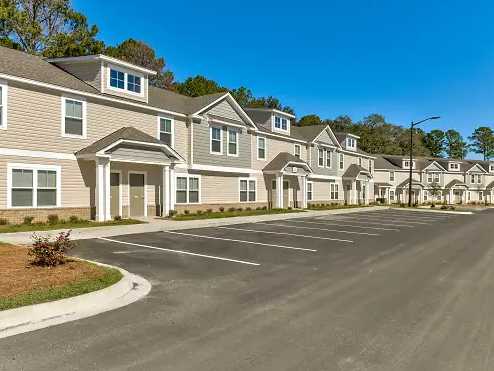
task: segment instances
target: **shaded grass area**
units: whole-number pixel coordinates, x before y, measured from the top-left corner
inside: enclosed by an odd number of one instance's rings
[[[190,220],[209,219],[226,218],[243,216],[247,216],[268,215],[274,214],[293,213],[303,212],[306,210],[296,209],[273,209],[269,210],[267,209],[265,210],[244,210],[240,211],[236,210],[235,211],[213,212],[206,212],[198,214],[183,214],[175,215],[171,220],[183,221]]]
[[[82,220],[75,222],[62,222],[50,224],[48,223],[19,224],[9,225],[0,225],[0,233],[28,232],[29,231],[41,231],[61,229],[69,229],[86,228],[108,226],[128,225],[145,223],[145,222],[133,219],[123,219],[118,221],[96,222],[86,220]]]
[[[346,209],[361,208],[378,206],[380,205],[350,205],[332,204],[334,205],[328,204],[323,204],[319,205],[315,204],[317,205],[311,205],[309,206],[309,210],[313,211],[322,210],[327,210]]]
[[[122,274],[116,269],[101,266],[91,263],[74,259],[70,259],[64,264],[49,268],[31,265],[26,248],[9,245],[0,245],[0,311],[28,305],[43,303],[79,295],[102,289],[116,283],[122,278]]]

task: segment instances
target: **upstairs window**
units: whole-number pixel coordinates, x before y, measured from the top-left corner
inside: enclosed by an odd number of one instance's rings
[[[274,128],[278,130],[284,131],[288,131],[288,126],[289,122],[286,118],[276,115],[274,117]]]
[[[348,139],[347,137],[347,146],[348,148],[352,148],[352,149],[356,148],[356,140],[353,138],[349,137]]]
[[[275,116],[275,128],[280,129],[281,129],[281,117],[277,116]]]
[[[319,167],[323,167],[324,165],[324,150],[321,148],[319,148],[318,151],[318,165]]]
[[[368,167],[369,173],[373,174],[372,173],[372,163],[371,159],[368,159]]]
[[[140,94],[141,92],[141,79],[139,76],[135,76],[131,74],[128,74],[127,77],[127,89],[132,92]]]
[[[228,132],[228,155],[233,156],[238,156],[238,134],[237,130],[233,129],[229,129]]]
[[[284,118],[282,118],[281,121],[281,126],[282,130],[285,130],[285,132],[288,128],[288,120]]]
[[[460,164],[458,163],[449,163],[449,170],[454,171],[459,171],[460,169]]]
[[[124,89],[125,85],[125,74],[122,72],[115,69],[111,69],[110,72],[110,86],[119,89]]]
[[[494,164],[490,164],[489,169],[490,172],[494,172]]]
[[[438,173],[434,173],[434,183],[439,183],[440,181],[440,174]]]
[[[482,182],[482,175],[480,174],[471,174],[471,183],[474,184],[481,184]]]
[[[340,153],[339,158],[339,166],[340,170],[343,170],[344,168],[344,157],[343,153]]]
[[[257,156],[259,160],[265,160],[266,158],[266,138],[262,137],[258,137],[257,140]]]
[[[301,146],[299,144],[295,144],[294,147],[294,156],[300,159],[301,157]]]
[[[0,129],[5,129],[7,126],[7,86],[5,85],[1,85],[0,83]]]
[[[327,168],[331,168],[331,158],[332,152],[328,150],[326,152],[326,166]]]
[[[362,158],[360,157],[359,156],[358,161],[359,166],[362,166]]]
[[[86,137],[85,112],[85,103],[86,102],[67,98],[62,98],[62,112],[63,110],[62,134],[63,136],[72,137]]]
[[[171,119],[167,118],[159,117],[159,140],[165,144],[172,147],[173,145],[173,123]]]
[[[404,160],[403,163],[403,168],[405,169],[409,169],[410,167],[410,161],[408,160]],[[416,168],[415,167],[415,161],[412,161],[412,169]]]
[[[389,174],[389,179],[391,182],[395,181],[395,173],[394,171],[390,171]]]
[[[223,154],[222,150],[223,144],[222,146],[223,138],[223,132],[221,128],[219,127],[211,127],[210,130],[210,152],[213,154]]]

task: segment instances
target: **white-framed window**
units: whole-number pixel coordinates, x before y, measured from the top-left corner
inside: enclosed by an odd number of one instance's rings
[[[274,115],[273,121],[275,130],[284,131],[288,132],[289,130],[289,120],[286,118],[278,115]]]
[[[200,176],[183,174],[181,174],[176,176],[176,204],[183,204],[200,203]]]
[[[307,182],[307,199],[308,201],[312,201],[313,199],[313,182]]]
[[[339,166],[340,170],[343,170],[344,168],[344,157],[343,153],[340,153],[339,156]]]
[[[257,159],[260,160],[266,160],[266,147],[267,142],[265,137],[257,137]]]
[[[395,192],[394,190],[390,190],[389,193],[390,200],[392,203],[395,199]]]
[[[242,202],[255,202],[256,200],[256,193],[257,183],[256,179],[248,178],[243,178],[239,179],[239,201]]]
[[[405,169],[409,169],[410,167],[410,161],[408,160],[403,160],[403,168]],[[415,162],[413,159],[412,164],[412,169],[415,169]]]
[[[347,148],[355,149],[356,147],[356,140],[354,138],[348,137],[347,140]]]
[[[392,182],[396,181],[395,180],[395,173],[394,171],[390,171],[389,174],[389,180]]]
[[[325,165],[327,168],[331,168],[332,165],[331,160],[332,152],[330,150],[326,150],[326,156]]]
[[[474,184],[481,184],[482,182],[482,175],[480,174],[471,174],[471,183]]]
[[[213,154],[223,154],[223,131],[221,127],[215,126],[211,126],[210,129],[210,153]]]
[[[319,147],[318,150],[318,166],[320,167],[324,167],[325,158],[324,160],[324,158],[325,152],[323,148]]]
[[[479,201],[483,201],[483,191],[479,191]]]
[[[458,163],[449,163],[449,170],[452,171],[459,171],[460,169],[460,164]]]
[[[362,166],[362,159],[360,156],[358,159],[358,165],[361,166]]]
[[[228,141],[227,139],[228,153],[227,151],[228,156],[238,156],[238,142],[239,134],[237,129],[231,128],[229,129],[228,130]]]
[[[471,199],[471,193],[469,190],[467,193],[467,200],[470,201]]]
[[[432,183],[433,181],[433,173],[429,172],[427,174],[427,183]]]
[[[335,183],[330,183],[330,199],[333,200],[338,200],[339,198],[339,185]]]
[[[424,190],[423,197],[424,201],[428,201],[428,191],[426,190]]]
[[[47,208],[60,207],[61,203],[61,183],[60,176],[61,170],[60,166],[47,165],[15,164],[8,164],[7,175],[8,192],[7,199],[8,208]]]
[[[494,172],[494,164],[490,164],[489,166],[489,170],[490,172]]]
[[[119,91],[134,95],[142,96],[144,95],[144,91],[143,87],[144,83],[144,76],[140,74],[130,70],[121,67],[113,66],[108,66],[107,84],[107,88],[112,90]]]
[[[62,118],[61,129],[63,137],[82,138],[86,138],[87,126],[86,101],[67,97],[62,97],[61,103],[62,105]]]
[[[294,156],[300,159],[301,157],[301,146],[298,144],[294,144]]]
[[[434,183],[439,183],[440,181],[440,174],[438,173],[434,173]]]
[[[174,120],[170,118],[159,116],[158,119],[158,139],[162,142],[166,144],[171,147],[174,147]]]
[[[6,129],[7,127],[7,106],[8,88],[6,84],[0,82],[0,129]]]

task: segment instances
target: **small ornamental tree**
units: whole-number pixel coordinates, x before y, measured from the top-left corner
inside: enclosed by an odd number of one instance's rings
[[[432,196],[432,205],[435,205],[435,202],[434,202],[437,197],[437,196],[441,195],[441,186],[437,183],[432,183],[430,186],[430,193]]]
[[[49,237],[44,237],[33,233],[33,244],[27,254],[32,257],[32,264],[42,266],[52,267],[66,263],[66,258],[65,253],[74,246],[70,238],[71,231],[58,233],[59,234],[54,241],[50,241]]]

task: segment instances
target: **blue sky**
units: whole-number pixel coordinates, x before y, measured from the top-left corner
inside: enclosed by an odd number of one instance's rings
[[[445,1],[403,0],[363,1],[252,1],[246,2],[224,1],[146,1],[110,0],[100,1],[74,0],[73,5],[100,28],[100,37],[108,44],[116,44],[130,37],[142,40],[153,46],[165,59],[178,80],[200,73],[229,87],[247,86],[258,96],[273,95],[294,108],[299,117],[309,113],[317,113],[324,119],[346,114],[357,120],[370,113],[381,113],[391,122],[404,125],[428,115],[440,115],[443,119],[424,125],[425,130],[455,128],[466,138],[478,125],[494,126],[494,2],[481,0],[473,2],[451,0]]]

